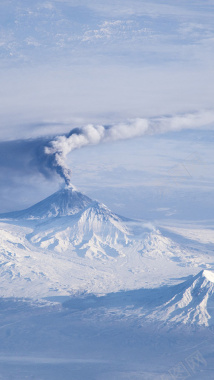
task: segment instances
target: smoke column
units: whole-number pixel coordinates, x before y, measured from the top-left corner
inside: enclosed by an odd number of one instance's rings
[[[52,160],[51,166],[55,168],[56,172],[65,180],[66,185],[70,186],[71,174],[71,170],[67,167],[65,162],[67,154],[76,149],[81,148],[87,145],[96,145],[102,142],[107,142],[131,138],[141,136],[147,132],[148,128],[148,124],[147,120],[141,119],[137,119],[131,124],[121,124],[110,126],[94,125],[90,124],[85,126],[80,129],[75,129],[71,131],[68,135],[59,136],[49,143],[49,146],[45,147],[45,154],[49,155]]]
[[[44,152],[48,157],[50,167],[56,171],[64,180],[67,186],[71,185],[71,170],[66,165],[66,156],[75,149],[81,148],[87,145],[96,145],[102,142],[108,142],[139,137],[145,135],[150,135],[157,134],[185,129],[195,129],[211,123],[214,121],[214,111],[206,111],[193,114],[188,114],[181,116],[156,118],[148,120],[149,119],[136,119],[127,123],[123,123],[107,126],[89,124],[81,128],[76,128],[66,135],[58,136],[53,140],[44,148]]]

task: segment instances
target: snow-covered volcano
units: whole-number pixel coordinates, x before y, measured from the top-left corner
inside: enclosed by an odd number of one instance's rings
[[[172,290],[174,294],[169,298],[171,299],[156,309],[153,315],[159,319],[176,323],[194,324],[208,326],[214,324],[214,272],[207,270],[203,270],[191,279],[177,286]]]
[[[27,235],[28,240],[35,246],[45,249],[50,249],[58,252],[71,251],[75,251],[81,256],[93,256],[100,257],[104,255],[111,256],[123,255],[122,251],[122,247],[127,245],[129,241],[129,232],[122,218],[114,214],[104,205],[91,199],[71,186],[63,189],[55,193],[44,200],[25,210],[0,215],[0,218],[4,220],[15,220],[17,224],[20,222],[33,227],[32,232]]]
[[[73,215],[93,204],[93,201],[88,197],[82,193],[77,191],[74,187],[70,186],[69,188],[68,186],[58,191],[47,198],[36,204],[24,210],[2,214],[0,214],[0,218],[19,219],[32,220],[36,220],[39,222],[42,220],[55,217]]]
[[[73,189],[68,188],[60,191],[39,204],[34,206],[33,211],[31,208],[31,217],[35,217],[42,208],[43,204],[45,210],[42,214],[46,216],[45,220],[41,219],[34,229],[32,233],[28,235],[28,239],[35,245],[45,249],[51,249],[58,252],[71,251],[75,250],[80,256],[98,257],[123,255],[122,248],[128,244],[129,240],[128,236],[129,232],[125,224],[122,219],[113,213],[104,205],[87,197],[83,194]]]

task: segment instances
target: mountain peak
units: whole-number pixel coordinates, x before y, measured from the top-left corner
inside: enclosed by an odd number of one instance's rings
[[[92,199],[80,192],[72,185],[66,185],[65,187],[56,192],[45,199],[30,207],[24,210],[2,214],[0,216],[1,219],[5,218],[14,219],[20,219],[35,220],[42,219],[51,218],[59,216],[64,216],[73,215],[86,208],[93,203]]]
[[[172,298],[156,310],[154,314],[159,316],[162,320],[169,321],[176,323],[195,324],[206,326],[213,325],[214,323],[213,300],[214,302],[214,272],[207,270],[203,270],[195,276],[189,280],[175,287],[175,291],[172,295]]]
[[[206,278],[208,281],[214,283],[214,272],[207,270],[202,270],[204,271],[200,272],[202,277]]]

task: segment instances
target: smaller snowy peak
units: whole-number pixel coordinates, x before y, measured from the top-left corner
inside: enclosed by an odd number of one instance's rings
[[[170,293],[169,301],[168,301],[156,309],[152,314],[155,318],[179,324],[181,323],[195,325],[207,326],[214,325],[214,272],[207,270],[203,270],[191,279],[175,287],[174,294]]]
[[[201,272],[201,276],[205,278],[212,283],[214,283],[214,272],[206,270],[205,270]]]
[[[24,210],[4,214],[0,214],[0,219],[19,219],[36,220],[40,219],[43,220],[47,218],[51,218],[59,216],[63,216],[74,215],[86,208],[94,202],[91,199],[82,193],[78,191],[72,186],[70,185],[58,191],[47,198],[36,204]]]

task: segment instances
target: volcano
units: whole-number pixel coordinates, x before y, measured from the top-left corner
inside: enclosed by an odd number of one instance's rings
[[[127,245],[129,241],[128,235],[130,234],[127,227],[124,222],[125,218],[120,217],[111,212],[105,205],[91,199],[71,186],[60,190],[42,201],[25,210],[0,215],[1,220],[7,220],[33,227],[33,231],[27,235],[27,239],[34,245],[41,248],[54,250],[58,252],[71,251],[75,250],[80,256],[101,256],[105,255],[114,256],[123,255],[122,251],[122,247]]]
[[[0,219],[7,219],[30,220],[34,220],[39,222],[43,220],[63,216],[73,215],[90,206],[93,202],[91,199],[82,193],[77,191],[73,186],[68,186],[60,190],[38,203],[24,210],[2,214],[0,214]]]

